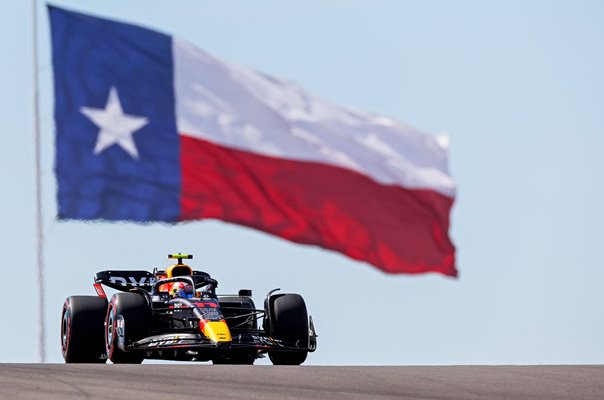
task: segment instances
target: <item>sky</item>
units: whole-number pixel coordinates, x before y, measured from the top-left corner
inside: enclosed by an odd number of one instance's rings
[[[141,25],[178,36],[223,59],[293,81],[332,102],[389,116],[431,133],[450,132],[450,171],[458,185],[450,234],[457,248],[458,280],[435,274],[416,276],[386,274],[368,265],[316,247],[296,245],[257,231],[218,221],[202,221],[176,225],[155,224],[60,222],[56,220],[52,78],[48,21],[44,4],[39,1],[38,20],[44,252],[46,297],[45,304],[47,362],[62,362],[59,339],[61,307],[66,296],[93,293],[93,273],[106,269],[149,269],[168,266],[167,253],[181,251],[195,254],[191,266],[209,272],[219,280],[222,293],[252,288],[257,306],[272,288],[303,294],[319,335],[317,351],[308,358],[307,364],[349,365],[482,364],[585,364],[604,363],[604,276],[603,259],[604,103],[604,3],[597,1],[455,1],[340,0],[293,2],[261,0],[255,2],[184,0],[175,3],[156,0],[102,1],[56,0],[55,5]],[[0,362],[37,362],[35,202],[33,111],[32,16],[31,1],[5,3],[0,18],[1,77],[0,110],[4,128],[0,138],[0,253],[4,258],[4,288],[0,293],[5,316],[0,335]]]

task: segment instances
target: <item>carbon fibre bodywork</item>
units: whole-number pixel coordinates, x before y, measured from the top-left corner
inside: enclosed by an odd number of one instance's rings
[[[241,290],[237,295],[216,295],[218,282],[202,271],[192,271],[191,275],[163,278],[163,271],[127,271],[109,270],[99,272],[95,275],[94,286],[99,297],[106,297],[103,286],[127,293],[133,293],[144,298],[144,304],[150,315],[149,327],[142,337],[132,337],[129,332],[139,330],[139,326],[132,326],[133,322],[119,313],[112,316],[111,322],[105,321],[106,340],[111,330],[110,341],[115,340],[115,345],[120,352],[137,355],[141,359],[157,359],[199,361],[212,361],[220,363],[252,364],[254,360],[276,352],[291,353],[306,353],[316,351],[316,335],[312,318],[305,315],[308,330],[303,339],[293,339],[286,337],[277,337],[274,332],[271,304],[271,297],[281,295],[271,291],[267,296],[263,309],[257,309],[251,296],[251,290]],[[185,282],[192,285],[195,293],[192,298],[173,298],[161,288],[175,282]],[[109,309],[115,300],[115,295],[109,301]]]

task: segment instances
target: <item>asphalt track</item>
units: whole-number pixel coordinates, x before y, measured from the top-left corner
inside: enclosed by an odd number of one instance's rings
[[[472,399],[604,399],[604,366],[405,366],[311,366],[289,367],[257,366],[215,366],[203,364],[146,365],[0,364],[0,399],[160,399],[260,399],[264,400],[283,399]]]

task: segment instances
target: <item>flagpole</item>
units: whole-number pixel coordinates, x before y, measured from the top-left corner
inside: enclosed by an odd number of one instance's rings
[[[38,70],[38,38],[37,15],[37,0],[32,0],[33,26],[33,108],[35,167],[35,184],[36,188],[35,193],[36,210],[35,214],[36,246],[37,247],[35,276],[38,295],[37,314],[37,340],[38,362],[42,363],[46,362],[44,300],[45,298],[44,275],[43,239],[42,219],[41,168],[40,123],[39,119],[39,93]]]

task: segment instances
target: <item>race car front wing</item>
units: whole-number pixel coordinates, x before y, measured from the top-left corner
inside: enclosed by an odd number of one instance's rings
[[[309,338],[307,343],[293,343],[270,337],[263,330],[249,330],[240,332],[235,329],[232,333],[232,341],[228,343],[222,342],[215,343],[210,340],[201,333],[170,333],[155,335],[130,343],[125,343],[124,333],[126,328],[124,320],[122,316],[117,316],[116,320],[117,346],[123,351],[135,351],[142,350],[149,351],[163,349],[183,349],[181,348],[202,349],[220,351],[256,350],[261,352],[268,351],[307,351],[312,352],[316,350],[316,333],[314,329],[314,325],[311,318],[309,322]]]

